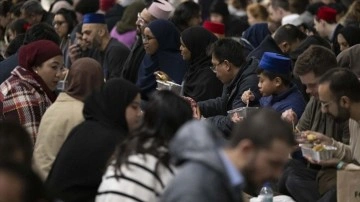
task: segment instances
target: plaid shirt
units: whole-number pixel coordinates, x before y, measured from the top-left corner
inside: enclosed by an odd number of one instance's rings
[[[19,66],[11,72],[11,76],[5,81],[0,85],[0,118],[4,120],[15,121],[19,123],[28,131],[31,136],[33,143],[35,143],[39,125],[42,117],[46,110],[52,103],[40,85],[32,76],[29,71]]]

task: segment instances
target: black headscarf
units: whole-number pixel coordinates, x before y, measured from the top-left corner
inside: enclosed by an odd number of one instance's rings
[[[348,26],[343,28],[342,28],[339,33],[340,34],[344,37],[346,41],[349,45],[349,47],[360,43],[360,28],[352,26]]]
[[[125,115],[125,111],[128,105],[133,101],[136,96],[140,91],[135,85],[123,79],[111,79],[104,85],[103,89],[99,92],[93,93],[85,102],[83,113],[86,120],[96,120],[104,124],[112,127],[125,129],[128,132],[128,128]]]
[[[184,95],[191,97],[197,101],[204,100],[220,96],[222,90],[222,86],[221,82],[217,79],[215,74],[210,70],[211,62],[211,56],[207,55],[206,51],[209,45],[213,43],[217,40],[216,36],[204,28],[200,26],[192,27],[185,30],[181,33],[181,38],[183,42],[186,47],[191,53],[191,58],[189,62],[189,68],[185,76],[183,90],[184,88]]]
[[[151,22],[148,27],[151,31],[155,37],[159,45],[157,51],[152,55],[146,54],[139,68],[137,86],[141,87],[142,94],[144,99],[145,97],[156,89],[156,79],[153,73],[156,71],[162,71],[169,75],[172,80],[178,84],[182,83],[184,75],[186,71],[186,64],[183,60],[181,56],[179,48],[180,46],[180,35],[175,25],[169,21],[160,19]]]

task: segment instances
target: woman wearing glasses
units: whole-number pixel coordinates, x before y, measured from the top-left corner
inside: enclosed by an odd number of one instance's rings
[[[148,95],[155,90],[157,85],[155,75],[154,77],[154,72],[161,71],[167,74],[175,83],[180,84],[182,83],[184,75],[186,71],[186,64],[182,58],[179,50],[180,44],[180,35],[176,28],[174,24],[166,20],[155,20],[150,23],[144,30],[143,43],[146,54],[140,66],[138,74],[137,86],[141,87],[142,98],[147,99]]]
[[[19,51],[19,65],[11,72],[11,76],[0,85],[0,119],[18,122],[30,133],[33,143],[35,143],[40,121],[47,108],[55,101],[56,97],[54,91],[60,78],[61,77],[64,65],[62,53],[58,45],[53,42],[46,40],[39,40],[21,47]]]
[[[61,42],[60,47],[63,53],[65,62],[65,66],[68,67],[70,66],[70,61],[68,58],[68,53],[67,55],[69,44],[70,46],[70,34],[74,28],[77,24],[76,16],[75,12],[70,10],[64,9],[59,9],[61,10],[57,11],[54,17],[53,24],[54,28],[56,32],[59,36],[61,40]]]

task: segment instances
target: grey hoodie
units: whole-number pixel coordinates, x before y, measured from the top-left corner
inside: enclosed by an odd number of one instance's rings
[[[191,121],[183,126],[178,132],[170,144],[170,151],[173,161],[176,165],[180,166],[179,171],[162,196],[160,201],[167,202],[216,202],[220,201],[225,202],[238,202],[242,200],[240,187],[232,187],[224,166],[219,154],[219,151],[226,142],[218,131],[211,125],[203,121]]]

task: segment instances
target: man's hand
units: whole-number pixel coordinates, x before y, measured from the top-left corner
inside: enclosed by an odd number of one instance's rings
[[[200,109],[195,100],[189,97],[184,97],[186,96],[182,97],[187,101],[188,101],[190,105],[193,112],[193,118],[195,119],[199,119],[197,120],[201,119],[201,114]]]
[[[309,142],[313,142],[317,144],[330,145],[332,145],[333,141],[332,138],[329,137],[323,134],[317,132],[311,131],[306,131],[302,133],[302,137],[306,138]]]
[[[192,107],[193,113],[193,118],[199,120],[201,119],[201,112],[199,107],[197,105],[196,107]]]
[[[70,45],[68,49],[69,57],[72,63],[73,63],[79,58],[81,53],[81,49],[79,45],[77,44],[73,44],[71,45]]]
[[[235,114],[234,112],[231,118],[231,121],[235,123],[241,122],[243,119],[243,117],[241,117],[238,115],[239,114],[235,112]]]

